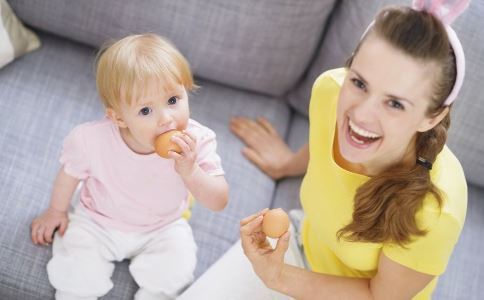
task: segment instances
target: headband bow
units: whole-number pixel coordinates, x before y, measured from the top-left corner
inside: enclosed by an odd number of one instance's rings
[[[449,41],[455,56],[457,73],[455,82],[451,92],[442,105],[447,106],[454,102],[462,86],[465,72],[465,58],[462,46],[454,30],[449,25],[468,7],[470,0],[413,0],[412,9],[426,11],[437,17],[444,25],[448,35]]]

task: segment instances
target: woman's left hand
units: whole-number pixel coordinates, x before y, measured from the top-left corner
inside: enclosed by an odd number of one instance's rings
[[[267,208],[240,221],[240,229],[241,243],[245,254],[250,261],[256,273],[268,287],[274,286],[274,284],[278,282],[284,266],[284,256],[289,244],[289,232],[284,233],[278,240],[275,250],[272,248],[262,230],[262,222],[264,215],[268,210]]]
[[[193,173],[195,169],[197,156],[195,151],[196,149],[196,138],[191,134],[186,131],[183,131],[182,134],[177,134],[172,137],[172,141],[179,145],[181,149],[181,153],[177,153],[171,150],[168,154],[169,157],[175,160],[175,168],[176,172],[182,176],[189,176]]]

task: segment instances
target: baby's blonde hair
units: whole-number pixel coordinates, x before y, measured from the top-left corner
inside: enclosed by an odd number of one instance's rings
[[[178,85],[183,85],[186,90],[190,91],[196,88],[188,62],[183,56],[170,42],[155,34],[149,33],[137,35],[131,35],[114,42],[107,43],[101,49],[97,57],[96,83],[99,95],[105,107],[118,110],[122,98],[130,105],[134,98],[141,96],[140,94],[149,84],[154,82],[165,91],[173,90]]]

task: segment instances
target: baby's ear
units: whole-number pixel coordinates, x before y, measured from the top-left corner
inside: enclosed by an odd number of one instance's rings
[[[106,108],[105,112],[106,112],[107,117],[113,121],[118,127],[122,128],[126,128],[127,126],[120,113],[116,112],[116,110],[112,108]]]

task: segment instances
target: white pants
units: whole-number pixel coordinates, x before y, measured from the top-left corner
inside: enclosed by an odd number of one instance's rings
[[[181,295],[176,299],[181,300],[280,300],[286,300],[291,298],[270,289],[266,287],[259,277],[255,273],[250,262],[244,254],[240,240],[239,240],[215,263]],[[298,267],[305,268],[305,260],[301,249],[297,241],[296,233],[294,235],[294,228],[292,224],[290,229],[291,233],[288,250],[285,255],[285,262]],[[270,239],[271,244],[275,247],[275,241]]]
[[[103,228],[89,218],[82,208],[78,207],[75,212],[69,215],[69,225],[63,237],[56,233],[53,245],[53,257],[46,266],[50,282],[56,289],[56,299],[96,299],[107,293],[113,286],[111,279],[114,268],[114,261],[131,260],[129,267],[130,273],[140,288],[134,299],[171,299],[193,280],[193,274],[196,264],[196,246],[190,226],[184,219],[180,219],[158,230],[147,233],[127,233],[116,230]]]

